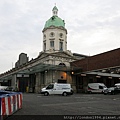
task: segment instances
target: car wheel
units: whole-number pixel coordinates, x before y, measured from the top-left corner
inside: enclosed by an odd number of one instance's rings
[[[73,95],[73,91],[71,89],[71,95]]]
[[[67,92],[63,92],[62,96],[63,94],[63,96],[67,96]]]
[[[90,91],[87,92],[90,94],[92,94],[92,92]]]
[[[110,93],[113,95],[115,95],[115,92],[113,91]]]
[[[50,93],[46,92],[45,91],[44,96],[48,96],[49,94]]]

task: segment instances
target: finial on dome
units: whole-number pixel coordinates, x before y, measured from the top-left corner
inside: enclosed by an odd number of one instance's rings
[[[58,10],[57,6],[56,8],[56,2],[55,5],[53,9],[52,8],[53,14],[53,16],[57,16]]]

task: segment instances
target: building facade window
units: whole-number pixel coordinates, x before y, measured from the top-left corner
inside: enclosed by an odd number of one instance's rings
[[[46,35],[44,33],[43,38],[46,39]]]
[[[54,41],[50,41],[50,47],[52,47],[53,49],[54,45]]]
[[[54,37],[55,35],[54,31],[53,33],[52,31],[50,34],[50,37]]]
[[[60,42],[59,45],[59,50],[62,51],[63,51],[63,42]]]
[[[46,49],[46,43],[44,43],[44,52]]]
[[[63,33],[61,33],[59,34],[60,38],[63,38]]]

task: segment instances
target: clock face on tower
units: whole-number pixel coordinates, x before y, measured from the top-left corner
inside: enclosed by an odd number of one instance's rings
[[[55,35],[54,31],[53,33],[52,31],[50,34],[50,37],[54,37]]]
[[[60,38],[63,38],[63,33],[61,33],[59,34]]]

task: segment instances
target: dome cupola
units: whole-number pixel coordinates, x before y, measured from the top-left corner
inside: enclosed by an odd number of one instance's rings
[[[57,27],[61,27],[65,28],[65,24],[64,20],[60,19],[62,18],[59,18],[57,14],[58,14],[58,9],[55,5],[52,10],[53,14],[53,15],[50,19],[46,21],[44,28],[44,29],[52,26]]]

